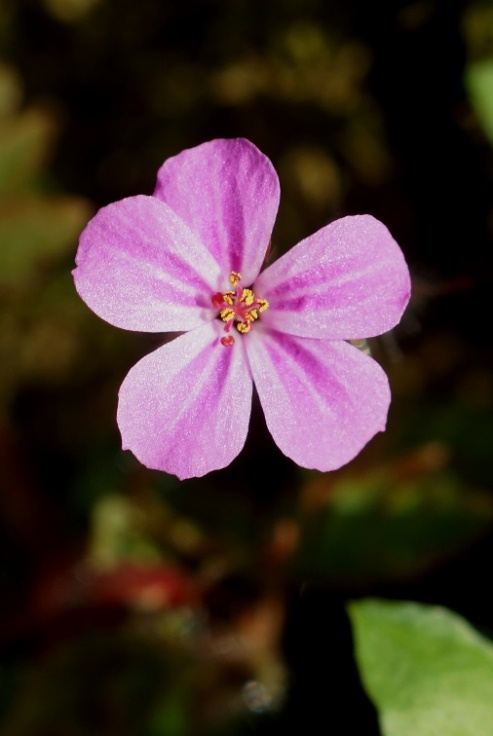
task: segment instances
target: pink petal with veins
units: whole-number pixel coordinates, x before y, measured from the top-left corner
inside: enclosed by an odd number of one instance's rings
[[[209,296],[217,290],[220,279],[220,267],[188,227],[169,206],[152,197],[136,196],[109,205],[100,210],[83,231],[76,260],[77,266],[73,273],[77,290],[86,303],[101,317],[112,324],[126,329],[151,332],[180,331],[191,329],[214,318]]]
[[[264,322],[268,327],[299,336],[333,339],[358,339],[382,334],[396,325],[400,319],[409,299],[410,291],[409,272],[401,251],[385,226],[370,215],[343,217],[299,243],[265,270],[256,281],[255,289],[270,301],[270,309],[265,313]]]
[[[331,341],[302,338],[275,332],[260,331],[248,335],[247,352],[256,388],[258,392],[269,430],[281,451],[301,466],[326,471],[337,469],[354,458],[376,433],[385,429],[387,413],[390,401],[390,391],[386,375],[377,363],[354,347],[342,341]]]
[[[186,333],[146,356],[131,369],[120,388],[117,418],[122,436],[123,449],[130,449],[141,462],[148,467],[175,474],[181,479],[201,476],[213,470],[225,467],[234,459],[243,447],[247,434],[251,408],[252,380],[247,367],[244,344],[238,339],[232,347],[225,348],[219,342],[222,333],[214,323]]]
[[[154,195],[167,203],[185,221],[222,267],[226,279],[231,271],[242,273],[244,285],[249,286],[260,271],[269,243],[279,204],[280,190],[278,177],[269,159],[247,140],[239,138],[214,140],[184,151],[176,156],[166,160],[160,170]]]

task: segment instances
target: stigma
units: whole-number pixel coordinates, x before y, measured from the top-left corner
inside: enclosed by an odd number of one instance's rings
[[[231,285],[231,290],[215,293],[211,299],[213,307],[218,310],[218,318],[225,323],[224,330],[228,334],[233,326],[239,334],[246,334],[251,331],[254,323],[258,320],[261,313],[268,309],[269,303],[266,299],[256,296],[252,288],[245,288],[240,286],[242,275],[234,271],[229,276],[229,281]],[[233,336],[229,334],[221,339],[221,344],[226,347],[231,347],[235,341]]]

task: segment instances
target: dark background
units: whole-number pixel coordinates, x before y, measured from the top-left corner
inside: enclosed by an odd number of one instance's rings
[[[491,313],[493,152],[484,110],[493,90],[477,94],[475,73],[493,54],[493,13],[488,3],[431,0],[374,3],[330,0],[183,0],[3,0],[0,19],[0,725],[7,736],[164,735],[312,732],[379,734],[376,716],[359,683],[344,602],[367,594],[442,604],[460,613],[489,637],[493,631],[493,605],[489,594],[493,553]],[[122,332],[100,321],[76,296],[70,275],[80,231],[98,207],[123,197],[153,191],[156,172],[165,158],[211,138],[248,137],[273,161],[281,179],[282,201],[273,241],[273,257],[340,215],[368,212],[385,222],[404,251],[413,277],[413,299],[398,329],[372,342],[372,353],[388,372],[394,397],[386,435],[378,436],[350,466],[328,475],[299,470],[276,449],[256,404],[247,446],[229,468],[187,483],[143,468],[121,448],[115,415],[118,387],[130,366],[163,338]]]

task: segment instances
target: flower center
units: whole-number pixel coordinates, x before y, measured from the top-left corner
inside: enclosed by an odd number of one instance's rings
[[[233,271],[229,277],[232,289],[223,293],[219,291],[211,297],[213,307],[219,310],[218,317],[225,323],[224,331],[229,333],[233,325],[240,334],[247,334],[252,328],[254,323],[259,317],[260,313],[264,312],[269,306],[269,302],[265,299],[256,296],[252,289],[240,287],[241,274]],[[232,346],[236,340],[229,334],[221,339],[221,344],[226,347]]]

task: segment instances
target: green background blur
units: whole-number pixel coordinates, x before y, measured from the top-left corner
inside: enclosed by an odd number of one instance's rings
[[[491,324],[493,205],[493,12],[489,2],[324,0],[1,0],[0,15],[0,732],[9,736],[175,736],[288,732],[286,728],[324,724],[324,732],[379,734],[375,713],[358,682],[344,601],[372,594],[439,603],[459,612],[488,635],[493,635],[493,603],[490,595],[493,554],[493,384]],[[367,212],[384,221],[405,252],[413,278],[413,298],[399,328],[371,343],[372,352],[389,374],[393,395],[387,433],[374,439],[354,462],[332,475],[303,471],[279,453],[255,404],[247,447],[229,468],[187,483],[143,468],[129,453],[122,453],[115,418],[118,387],[130,367],[164,338],[121,331],[99,320],[76,295],[71,276],[79,232],[98,207],[124,197],[153,191],[156,173],[165,158],[213,137],[249,137],[273,162],[281,178],[281,206],[274,234],[272,258],[338,216]]]

